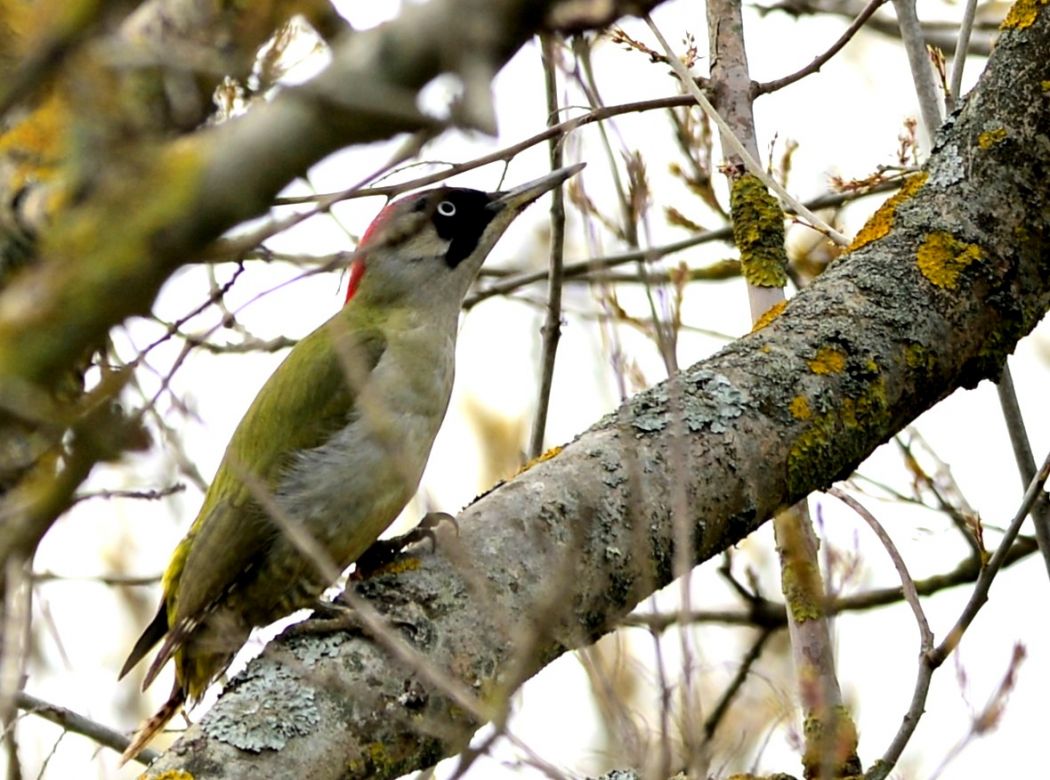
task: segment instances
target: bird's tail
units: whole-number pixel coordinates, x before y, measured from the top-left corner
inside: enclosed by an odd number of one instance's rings
[[[120,766],[133,759],[174,716],[185,703],[185,694],[177,681],[168,699],[155,714],[141,725],[128,746],[121,755]]]

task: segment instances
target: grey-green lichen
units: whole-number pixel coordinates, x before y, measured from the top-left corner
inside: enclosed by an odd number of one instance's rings
[[[683,376],[680,380],[684,385],[676,398],[672,399],[667,382],[629,401],[626,412],[630,423],[640,436],[652,432],[664,431],[670,427],[673,415],[680,418],[688,431],[694,433],[707,430],[713,433],[724,433],[732,420],[741,416],[749,401],[747,393],[733,385],[726,376],[704,369]]]
[[[202,731],[210,737],[240,749],[256,753],[266,750],[279,750],[284,748],[291,738],[310,734],[320,724],[320,714],[315,703],[315,690],[286,668],[268,661],[252,663],[244,674],[237,679],[235,696],[226,698],[223,708],[214,708],[205,715],[200,724]]]
[[[339,648],[348,641],[348,633],[341,631],[334,631],[330,633],[291,637],[285,645],[295,656],[299,661],[309,667],[315,666],[322,658],[339,656],[340,652]]]
[[[965,179],[965,168],[958,144],[953,142],[941,149],[939,154],[931,160],[929,167],[929,177],[928,182],[930,187],[942,190]]]

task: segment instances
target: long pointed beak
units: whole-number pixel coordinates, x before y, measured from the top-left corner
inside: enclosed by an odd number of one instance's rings
[[[578,164],[561,168],[535,180],[526,183],[506,192],[497,193],[496,197],[492,202],[492,206],[517,212],[522,210],[542,195],[553,189],[584,168],[587,163]]]

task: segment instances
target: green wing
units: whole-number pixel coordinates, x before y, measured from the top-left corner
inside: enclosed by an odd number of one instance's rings
[[[261,490],[273,491],[295,452],[321,446],[334,431],[346,425],[353,413],[356,391],[379,361],[386,347],[385,337],[377,326],[353,321],[353,313],[346,308],[301,341],[267,381],[235,431],[197,519],[176,550],[163,579],[169,626],[180,620],[200,615],[226,592],[266,549],[276,530],[254,497]]]

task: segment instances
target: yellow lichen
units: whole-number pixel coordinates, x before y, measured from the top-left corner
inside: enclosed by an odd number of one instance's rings
[[[1041,88],[1045,91],[1050,91],[1050,80],[1044,80],[1040,82],[1040,84]]]
[[[846,365],[846,357],[845,353],[838,349],[828,346],[823,346],[818,349],[815,357],[808,361],[808,366],[812,372],[819,375],[834,374],[842,372]]]
[[[807,716],[803,723],[806,747],[802,758],[806,777],[818,777],[830,768],[830,776],[840,778],[862,777],[860,762],[857,756],[858,736],[852,716],[845,706],[839,705],[829,709],[823,708],[823,718],[815,714]]]
[[[800,420],[809,420],[812,416],[812,411],[808,399],[802,395],[798,395],[794,397],[789,406],[789,410],[795,419]]]
[[[791,619],[796,624],[819,619],[824,616],[823,596],[824,592],[818,566],[808,553],[809,545],[801,531],[804,520],[796,507],[791,507],[778,514],[774,522],[776,543],[781,563],[782,589]]]
[[[787,301],[781,301],[769,307],[755,322],[752,328],[752,332],[756,332],[768,326],[771,322],[777,318],[787,305]]]
[[[1007,15],[1000,26],[1000,29],[1025,29],[1034,23],[1038,15],[1040,8],[1046,6],[1050,0],[1016,0],[1011,7]]]
[[[920,369],[925,372],[931,372],[934,366],[934,360],[932,354],[924,345],[918,344],[910,344],[905,347],[903,355],[906,365],[911,369]]]
[[[377,571],[373,572],[370,576],[378,574],[391,574],[395,575],[403,573],[417,570],[421,567],[422,563],[420,559],[411,555],[403,555],[396,558],[392,561],[380,567]]]
[[[70,118],[68,107],[63,99],[53,94],[44,100],[22,120],[13,125],[10,130],[0,135],[0,156],[11,162],[9,188],[16,191],[31,181],[47,181],[54,177],[66,153],[65,145]]]
[[[995,129],[983,132],[978,135],[978,145],[983,150],[987,150],[1007,137],[1008,133],[1005,128],[1000,127]]]
[[[895,213],[898,207],[905,201],[914,196],[925,183],[927,179],[927,173],[923,172],[907,178],[898,192],[886,200],[877,210],[857,234],[849,246],[847,251],[854,251],[887,235],[892,227]]]
[[[194,780],[194,776],[190,773],[184,770],[178,769],[168,769],[156,775],[149,775],[149,780]],[[147,777],[145,773],[140,777]]]
[[[761,180],[752,174],[744,174],[733,183],[730,195],[730,203],[734,240],[740,254],[741,268],[748,284],[759,287],[784,287],[787,282],[786,268],[788,259],[784,245],[784,215],[776,199],[770,194]]]
[[[885,383],[881,376],[877,376],[859,396],[844,398],[839,407],[821,415],[812,417],[808,425],[792,442],[787,461],[788,483],[791,492],[800,495],[810,492],[832,473],[843,467],[845,463],[864,454],[869,438],[861,435],[866,429],[879,429],[885,422],[888,406]]]
[[[553,458],[559,454],[563,450],[563,446],[556,446],[549,449],[540,455],[531,459],[522,466],[515,474],[516,476],[527,471],[537,464],[544,462]]]
[[[945,231],[936,231],[927,235],[917,252],[917,262],[920,272],[934,285],[947,289],[955,289],[958,285],[960,275],[965,268],[974,262],[982,260],[984,256],[980,246],[960,241]]]

